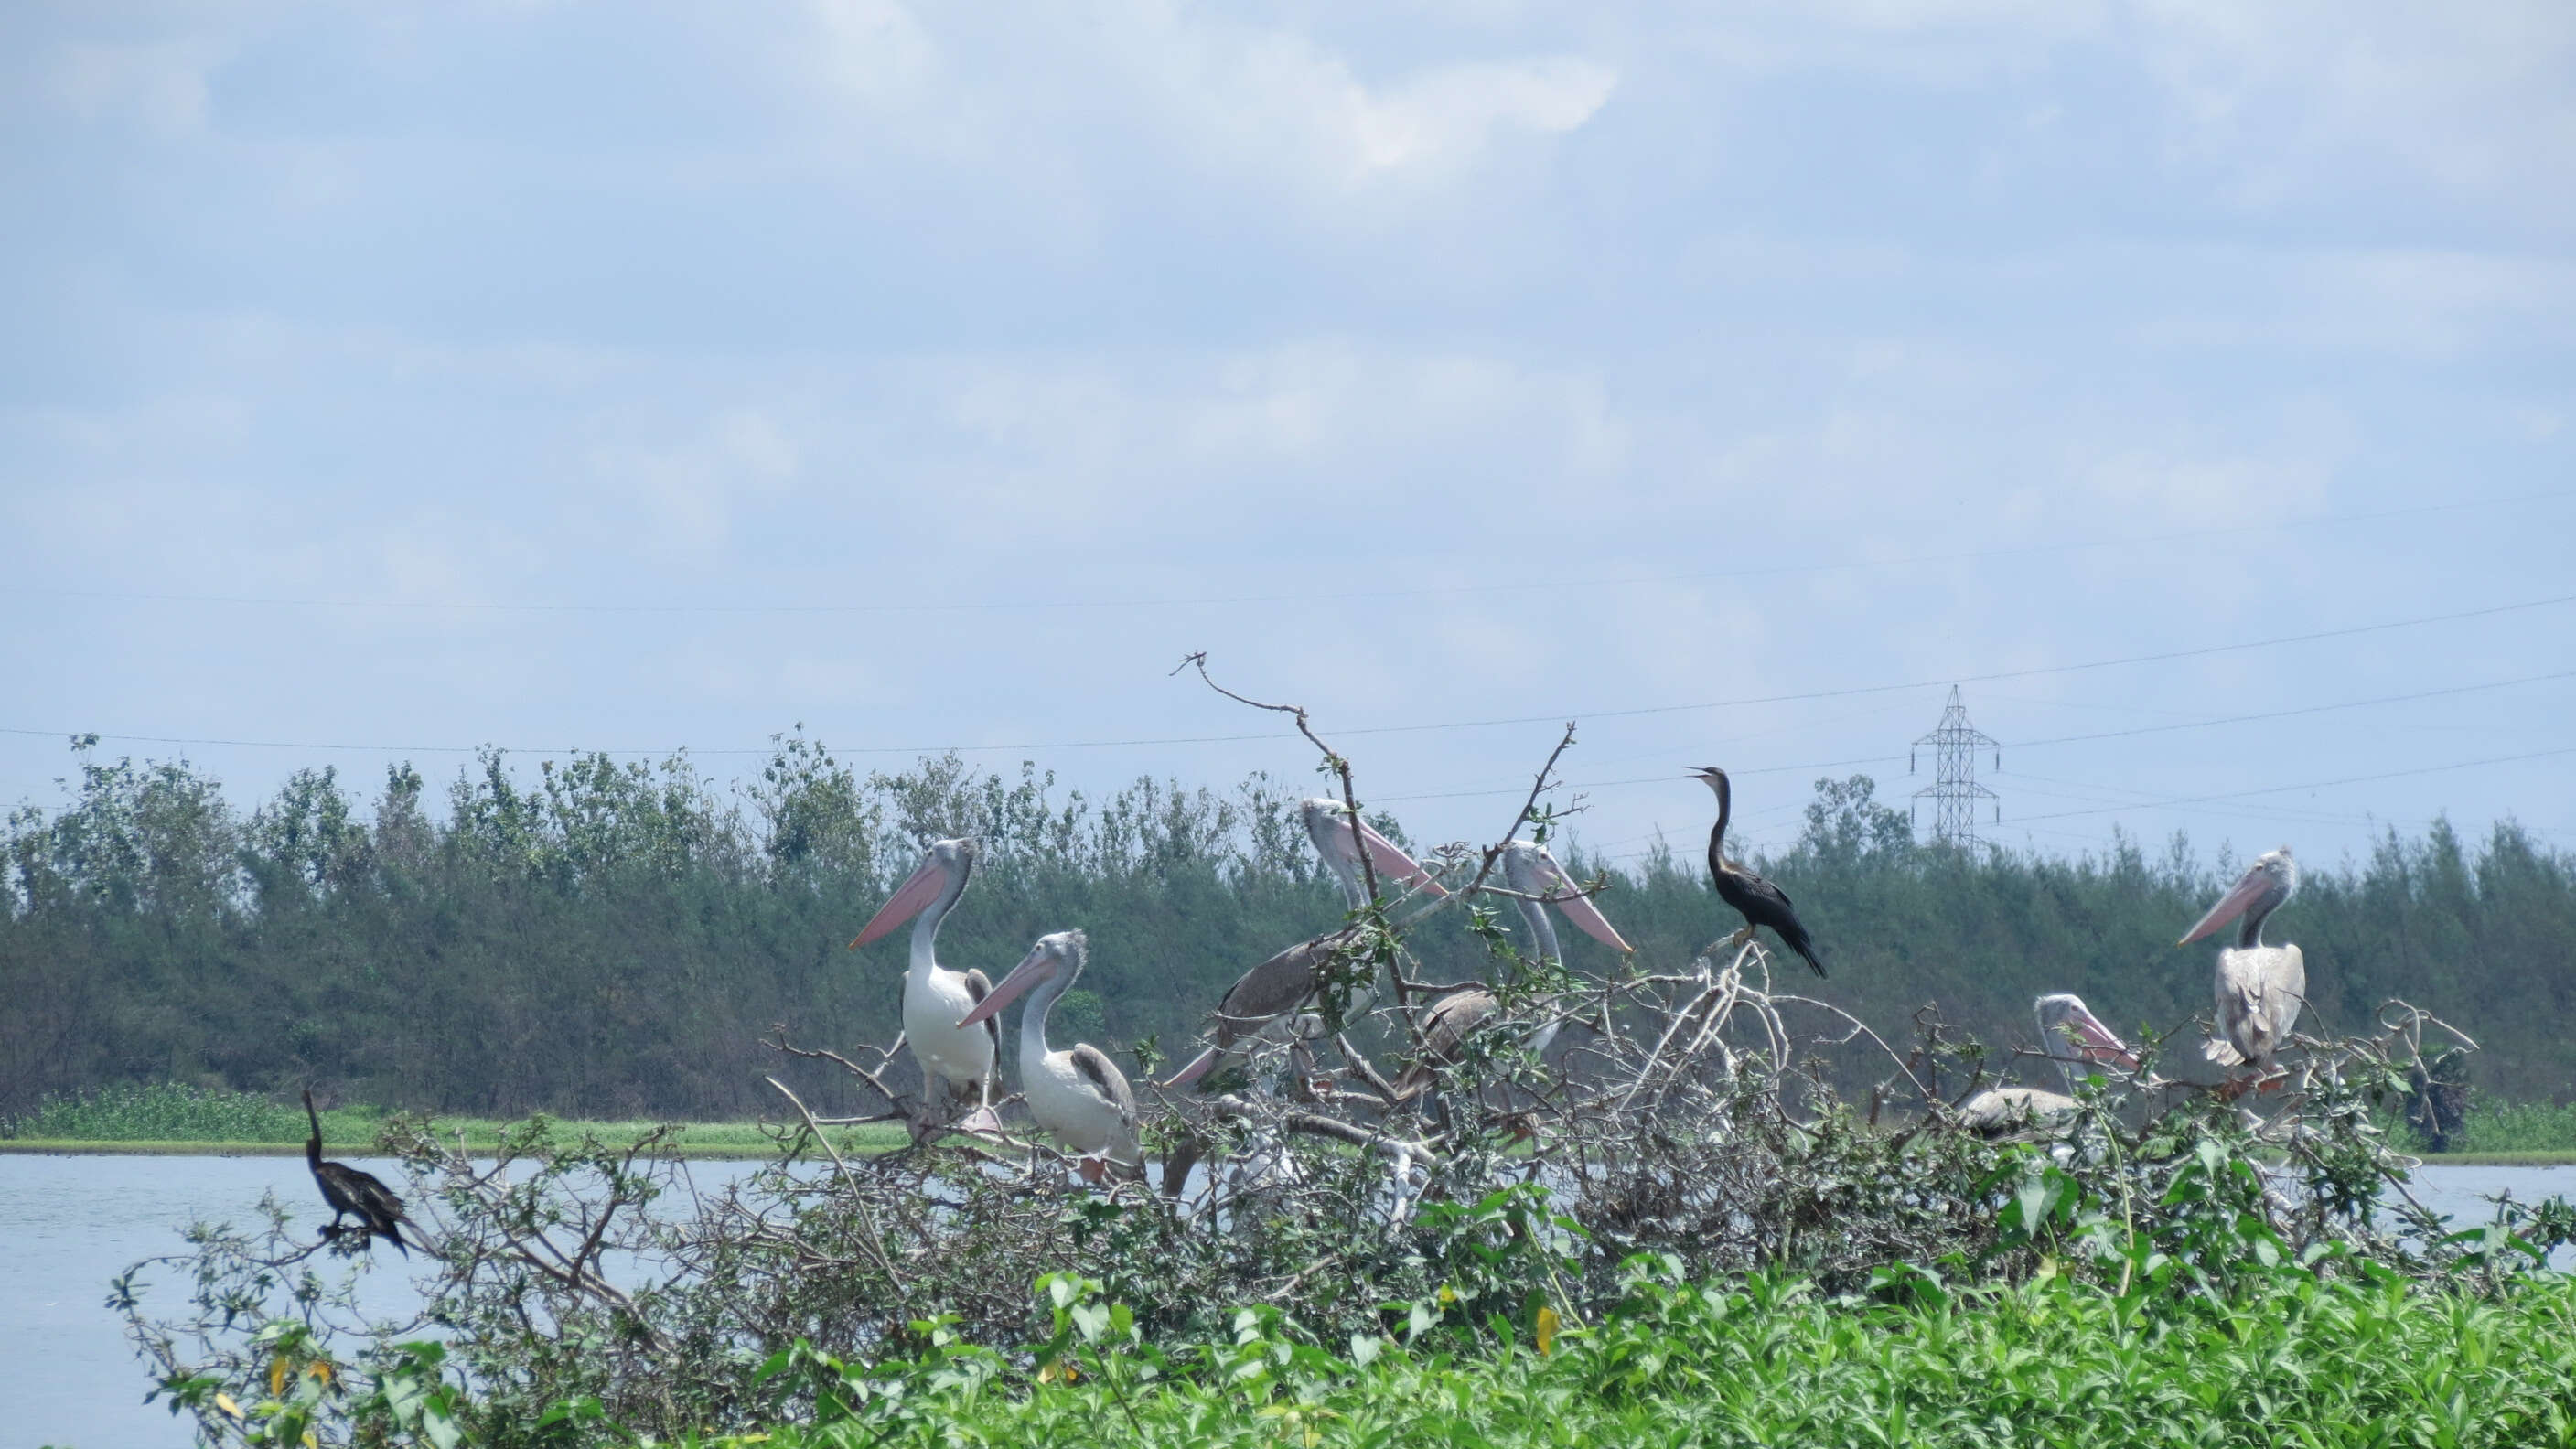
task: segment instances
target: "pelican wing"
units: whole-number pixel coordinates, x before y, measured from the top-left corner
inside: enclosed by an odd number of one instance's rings
[[[1480,988],[1467,988],[1444,997],[1430,1009],[1423,1022],[1424,1055],[1395,1083],[1401,1095],[1410,1097],[1430,1085],[1436,1067],[1454,1062],[1467,1036],[1492,1015],[1498,1004],[1493,994]]]
[[[1962,1125],[1981,1136],[1995,1137],[2023,1127],[2043,1125],[2073,1113],[2078,1105],[2073,1098],[2057,1093],[2027,1087],[2005,1087],[1980,1090],[1956,1109]]]
[[[2294,1028],[2304,1004],[2305,978],[2303,955],[2296,945],[2223,949],[2219,954],[2215,990],[2219,1038],[2206,1043],[2203,1054],[2211,1061],[2225,1066],[2252,1065],[2268,1068]]]
[[[1122,1122],[1132,1128],[1138,1117],[1138,1106],[1130,1084],[1118,1067],[1103,1053],[1089,1043],[1077,1043],[1069,1050],[1072,1065],[1085,1084],[1119,1112]]]
[[[961,973],[972,1004],[979,1005],[991,994],[992,984],[986,974],[979,968],[971,968]],[[997,1017],[987,1017],[982,1025],[986,1034],[997,1050],[999,1041],[999,1026]]]
[[[1317,989],[1322,969],[1350,934],[1339,930],[1284,949],[1248,971],[1230,988],[1218,1007],[1217,1040],[1221,1046],[1259,1030],[1263,1025],[1304,1005]]]

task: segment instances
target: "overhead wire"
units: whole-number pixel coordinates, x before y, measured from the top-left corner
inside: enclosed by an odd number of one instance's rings
[[[2422,700],[2576,677],[2576,671],[2558,671],[2504,680],[2424,690],[2351,701],[2115,730],[2000,742],[2000,748],[2025,749],[2261,721]],[[1750,767],[1729,772],[1742,775],[1765,775],[1886,763],[1913,757],[1909,754],[1894,753],[1809,763]],[[1526,786],[1482,789],[1380,796],[1384,802],[1473,797],[1515,793]],[[1673,777],[1667,774],[1570,783],[1568,789],[1600,789],[1661,782]]]
[[[2283,636],[2065,664],[1693,703],[1410,724],[1340,728],[1325,731],[1335,738],[1431,732],[1584,719],[1627,718],[1835,698],[2063,674],[2249,651],[2493,616],[2576,603],[2574,594]],[[543,748],[489,745],[462,746],[357,744],[188,737],[0,726],[0,734],[63,737],[87,735],[141,743],[384,753],[467,754],[490,748],[528,754],[691,755],[714,756],[767,754],[775,747]],[[1274,740],[1292,733],[1285,728],[1238,734],[977,745],[969,744],[856,747],[837,750],[844,755],[906,755],[1119,748]]]

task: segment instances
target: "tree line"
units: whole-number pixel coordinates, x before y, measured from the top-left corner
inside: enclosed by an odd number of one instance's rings
[[[759,776],[727,792],[681,755],[650,765],[585,755],[524,771],[490,751],[445,784],[443,811],[411,764],[392,766],[368,799],[331,768],[301,770],[247,814],[189,763],[108,759],[82,738],[60,802],[10,813],[0,929],[0,1119],[103,1083],[159,1080],[285,1094],[309,1080],[341,1099],[472,1115],[742,1117],[774,1110],[762,1077],[782,1070],[759,1038],[777,1023],[801,1043],[846,1048],[896,1035],[902,938],[853,954],[844,945],[936,835],[980,836],[984,869],[941,935],[942,960],[1001,975],[1040,933],[1080,925],[1092,938],[1090,970],[1058,1009],[1057,1039],[1178,1053],[1237,973],[1339,919],[1340,904],[1297,823],[1301,788],[1257,773],[1226,791],[1147,779],[1095,800],[1028,765],[1004,774],[943,757],[862,775],[801,730],[781,736]],[[1792,894],[1835,970],[1814,992],[1894,1036],[1921,1010],[1997,1046],[2029,1041],[2032,996],[2072,989],[2121,1030],[2181,1031],[2209,1006],[2210,949],[2173,944],[2236,870],[2176,837],[2152,857],[2132,839],[2082,858],[1925,846],[1859,775],[1817,781],[1796,845],[1756,864]],[[2564,1029],[2576,983],[2576,862],[2506,820],[2471,842],[2442,821],[2420,836],[2383,835],[2363,862],[2305,860],[2302,891],[2271,932],[2307,952],[2311,1030],[2362,1030],[2383,998],[2400,995],[2455,1022],[2484,1046],[2470,1072],[2480,1090],[2524,1101],[2576,1095],[2576,1042]],[[1694,837],[1610,873],[1603,907],[1648,962],[1677,964],[1738,923],[1713,897]],[[1477,975],[1486,949],[1454,911],[1412,940],[1433,980]],[[1611,969],[1610,952],[1579,938],[1566,947],[1579,972]]]

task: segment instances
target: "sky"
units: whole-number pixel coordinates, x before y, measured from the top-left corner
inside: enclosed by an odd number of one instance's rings
[[[1225,786],[1254,770],[1308,780],[1304,744],[1173,667],[1193,650],[1234,690],[1302,704],[1417,839],[1493,838],[1568,719],[1580,840],[1613,858],[1701,838],[1712,803],[1685,768],[1730,767],[1746,845],[1787,846],[1817,776],[1870,772],[1896,804],[1933,780],[1905,758],[1957,683],[1974,725],[2002,742],[1986,840],[2072,856],[2130,837],[2339,863],[2443,813],[2473,832],[2503,816],[2576,848],[2576,6],[2061,0],[1808,0],[1782,4],[906,5],[887,0],[721,5],[386,3],[12,4],[0,31],[0,803],[57,803],[77,730],[112,755],[193,760],[249,807],[297,768],[329,764],[370,795],[395,758],[446,779],[488,743],[527,766],[575,748],[690,754],[728,782],[798,723],[858,766],[896,769],[930,748],[1099,793],[1143,774]]]

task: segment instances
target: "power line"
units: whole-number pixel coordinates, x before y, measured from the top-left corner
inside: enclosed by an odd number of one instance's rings
[[[1582,579],[1517,580],[1513,582],[1166,598],[1027,599],[847,604],[717,604],[509,603],[427,600],[381,600],[197,594],[0,584],[0,592],[140,602],[490,614],[779,615],[846,615],[1137,609],[1322,602],[1577,589],[1599,589],[1798,575],[2085,551],[2287,531],[2576,497],[2575,488],[2304,519],[2089,540],[2078,540],[1915,555],[1666,574]]]
[[[2235,790],[2199,796],[2174,797],[2131,804],[2118,804],[2029,816],[2020,823],[2106,813],[2126,809],[2153,809],[2189,804],[2197,804],[2373,782],[2565,755],[2576,752],[2576,745],[2543,750],[2291,785]]]
[[[1688,704],[1571,713],[1578,719],[1618,718],[1841,697],[1935,687],[1943,683],[1965,684],[2078,672],[2143,663],[2160,662],[2367,634],[2432,623],[2447,622],[2576,602],[2576,595],[2564,595],[2520,603],[2231,644],[2169,651],[2104,660],[1875,685]],[[1489,726],[1553,722],[1568,718],[1568,711],[1550,714],[1421,725],[1337,730],[1337,735],[1366,735]]]
[[[2359,700],[2108,731],[2009,741],[2013,748],[2022,749],[2269,720],[2421,700],[2576,677],[2576,671],[2561,671],[2506,680],[2403,693]],[[1802,772],[1807,770],[1890,763],[1913,757],[1888,754],[1799,764],[1747,767],[1729,773],[1748,776]],[[1507,789],[1484,789],[1378,796],[1382,803],[1430,799],[1464,798],[1521,793],[1527,786],[1518,784]],[[1663,782],[1673,778],[1669,773],[1650,776],[1568,783],[1570,789],[1602,789]],[[2017,777],[2040,779],[2014,771]]]
[[[1953,684],[2037,677],[2233,653],[2445,623],[2576,603],[2576,594],[2262,639],[2067,664],[1913,681],[1680,704],[1414,724],[1327,729],[1327,736],[1339,738],[1560,722],[1569,717],[1592,720],[1646,716],[1889,693]],[[0,727],[0,734],[59,738],[85,734],[138,743],[385,753],[469,754],[488,747],[523,754],[569,753],[648,756],[684,753],[707,756],[763,755],[773,747],[562,748],[359,744],[154,736],[93,731]],[[966,744],[854,747],[835,751],[845,755],[902,755],[1113,748],[1274,740],[1291,736],[1284,730],[1224,735],[976,745]],[[1871,757],[1816,766],[1783,766],[1747,774],[1880,761],[1891,757]]]

